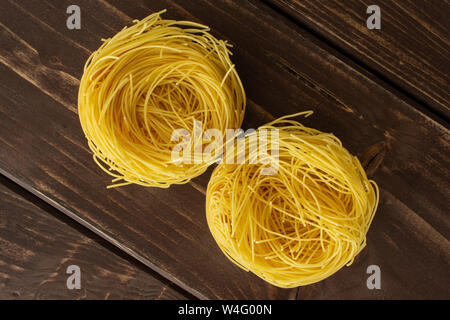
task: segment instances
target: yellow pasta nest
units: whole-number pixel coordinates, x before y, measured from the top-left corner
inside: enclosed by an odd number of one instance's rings
[[[286,116],[263,126],[256,131],[278,129],[279,141],[278,160],[269,149],[269,157],[278,162],[278,170],[273,175],[260,172],[268,165],[243,163],[239,164],[221,164],[216,167],[208,184],[206,208],[208,225],[216,242],[227,257],[244,270],[252,272],[273,285],[285,288],[307,285],[327,278],[345,265],[350,265],[356,256],[365,246],[367,232],[375,213],[378,202],[378,189],[376,183],[368,179],[358,159],[350,154],[333,134],[324,133],[304,126]],[[254,156],[247,147],[246,160]],[[250,134],[244,139],[249,140],[254,134]]]
[[[230,59],[229,44],[212,36],[206,26],[187,21],[162,20],[160,16],[163,11],[151,15],[105,40],[102,46],[92,54],[86,63],[80,85],[78,101],[78,110],[82,128],[87,138],[95,160],[105,171],[115,177],[112,186],[117,186],[134,183],[146,186],[168,187],[172,184],[185,183],[204,172],[211,162],[191,163],[174,163],[170,153],[178,141],[172,141],[174,129],[185,129],[190,133],[194,131],[195,121],[200,125],[199,137],[210,128],[221,130],[240,128],[245,110],[245,93],[241,82]],[[195,141],[191,139],[189,143],[194,145]]]

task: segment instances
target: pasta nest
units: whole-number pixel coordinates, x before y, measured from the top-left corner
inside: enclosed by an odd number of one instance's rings
[[[85,66],[79,89],[78,110],[81,125],[97,163],[114,178],[112,187],[134,183],[146,186],[168,187],[172,184],[185,183],[204,172],[213,161],[185,163],[174,162],[171,151],[179,141],[173,139],[174,130],[183,129],[190,133],[194,132],[196,122],[201,138],[206,130],[214,128],[223,132],[227,129],[235,129],[241,126],[245,110],[245,93],[238,75],[230,59],[230,46],[226,41],[218,40],[209,33],[209,28],[197,23],[186,21],[163,20],[160,16],[163,11],[154,14],[125,28],[110,39],[106,39],[101,47],[90,56]],[[188,143],[194,149],[195,139],[190,139]]]

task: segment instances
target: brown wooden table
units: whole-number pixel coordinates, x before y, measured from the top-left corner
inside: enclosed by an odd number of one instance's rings
[[[450,298],[450,222],[448,210],[450,197],[449,73],[450,69],[449,1],[376,1],[382,12],[381,30],[367,30],[367,1],[308,0],[228,1],[179,0],[23,1],[5,0],[0,3],[0,262],[0,299],[64,298],[91,299],[346,299]],[[205,191],[210,171],[189,184],[163,189],[130,186],[106,190],[110,179],[93,162],[77,117],[77,91],[84,64],[90,53],[100,45],[100,39],[110,37],[131,22],[165,7],[167,18],[198,21],[211,27],[213,34],[234,44],[233,58],[248,95],[248,108],[242,128],[254,128],[276,117],[304,110],[314,110],[314,116],[304,120],[305,124],[337,135],[351,152],[359,156],[371,177],[377,181],[381,189],[380,206],[368,235],[368,245],[350,267],[317,284],[290,290],[277,288],[239,269],[226,259],[215,244],[208,230],[205,217]],[[81,30],[70,30],[66,27],[67,7],[76,3],[81,9]],[[82,275],[81,290],[69,290],[66,286],[68,265],[79,265]],[[379,265],[381,272],[381,289],[369,290],[366,285],[368,265]]]

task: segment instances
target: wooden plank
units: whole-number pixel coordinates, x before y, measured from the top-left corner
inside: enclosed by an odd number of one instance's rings
[[[448,119],[450,115],[450,59],[450,22],[448,18],[450,6],[448,1],[405,0],[400,1],[388,0],[382,0],[371,3],[361,0],[342,1],[334,0],[267,0],[280,11],[289,15],[349,55],[392,82]],[[366,26],[366,21],[369,16],[366,12],[367,6],[375,3],[381,8],[381,30],[369,30]]]
[[[133,18],[141,18],[159,9],[168,8],[168,18],[194,20],[210,25],[217,36],[230,40],[235,46],[233,59],[243,80],[250,101],[244,128],[254,127],[274,117],[312,108],[316,114],[303,123],[325,131],[334,132],[352,152],[361,156],[381,187],[383,200],[390,197],[398,206],[382,206],[375,220],[388,224],[399,206],[409,213],[399,215],[406,225],[411,217],[426,223],[410,226],[413,232],[423,235],[419,240],[434,244],[434,252],[444,260],[433,263],[433,268],[448,270],[448,253],[449,224],[447,213],[449,182],[448,163],[449,139],[448,130],[400,98],[364,70],[335,54],[333,50],[259,2],[181,1],[153,1],[147,5],[143,1],[79,2],[83,15],[82,30],[66,31],[64,18],[54,12],[64,12],[69,2],[61,1],[37,5],[33,2],[3,3],[0,18],[1,27],[0,74],[3,79],[0,92],[0,167],[5,174],[160,273],[201,298],[286,298],[295,296],[296,290],[279,290],[236,268],[223,257],[210,237],[204,217],[204,177],[192,184],[163,190],[133,186],[108,191],[103,188],[110,181],[92,162],[75,113],[77,84],[87,54],[98,46],[100,38],[110,36]],[[383,248],[390,250],[370,262],[363,254],[358,262],[365,266],[369,263],[382,265],[396,252],[387,243],[388,239],[370,231],[368,252]],[[391,276],[395,270],[383,268],[385,276],[395,282],[386,296],[402,296],[404,276]],[[300,288],[299,297],[324,298],[325,294],[311,287]],[[354,271],[356,267],[349,267],[348,281],[365,283],[366,275]],[[398,270],[408,270],[410,261],[404,255],[397,263]],[[408,251],[416,249],[400,235],[398,247]],[[337,275],[324,281],[322,285],[340,287]],[[414,274],[419,281],[425,280],[424,274]],[[327,297],[335,297],[337,293],[330,290]]]
[[[0,299],[168,299],[185,299],[189,297],[174,289],[172,284],[151,272],[145,267],[105,241],[79,225],[38,198],[32,195],[5,178],[0,176],[0,196],[1,200],[0,219]],[[76,265],[80,267],[81,275],[81,288],[69,290],[65,284],[69,276],[66,272],[69,265]]]
[[[105,188],[110,179],[101,172],[93,162],[75,112],[78,81],[82,68],[90,50],[98,46],[100,38],[119,31],[127,21],[112,8],[98,3],[86,1],[80,6],[91,9],[83,11],[83,29],[88,33],[78,36],[65,29],[65,9],[70,3],[56,2],[47,6],[30,1],[21,3],[22,7],[13,2],[3,3],[0,15],[2,47],[0,57],[3,81],[1,91],[2,97],[1,170],[17,182],[136,258],[200,298],[257,298],[262,299],[295,297],[296,290],[280,290],[230,264],[219,250],[209,233],[204,214],[204,186],[195,185],[173,186],[170,191],[153,188],[143,188],[136,186],[111,190]],[[99,11],[98,6],[103,8],[105,23],[117,26],[106,28],[97,19]],[[98,32],[95,39],[90,32]]]

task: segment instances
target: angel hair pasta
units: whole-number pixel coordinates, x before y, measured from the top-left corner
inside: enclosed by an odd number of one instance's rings
[[[285,288],[307,285],[325,279],[346,265],[350,265],[358,253],[366,246],[366,235],[375,213],[378,202],[378,189],[376,183],[368,179],[365,172],[357,158],[349,153],[334,135],[303,126],[286,116],[261,127],[254,133],[245,137],[246,141],[263,129],[278,130],[278,137],[277,171],[269,175],[260,173],[266,165],[245,163],[237,164],[219,164],[215,169],[208,185],[206,206],[207,220],[211,233],[222,251],[230,260],[243,269],[252,272],[273,285]],[[256,156],[247,148],[246,159]],[[274,153],[269,151],[269,157],[274,157]]]
[[[160,17],[163,11],[151,15],[125,28],[110,39],[106,39],[101,47],[90,56],[86,63],[79,90],[78,105],[79,118],[95,160],[104,171],[115,177],[112,186],[119,186],[134,183],[146,186],[168,187],[172,184],[184,183],[204,172],[211,162],[191,163],[174,163],[170,153],[178,141],[172,141],[174,130],[181,128],[193,133],[195,122],[199,123],[202,131],[212,128],[220,130],[239,128],[242,122],[245,109],[245,93],[238,75],[230,59],[230,46],[226,41],[218,40],[209,33],[209,28],[194,22],[165,20]],[[188,143],[193,145],[195,141],[191,139]]]

